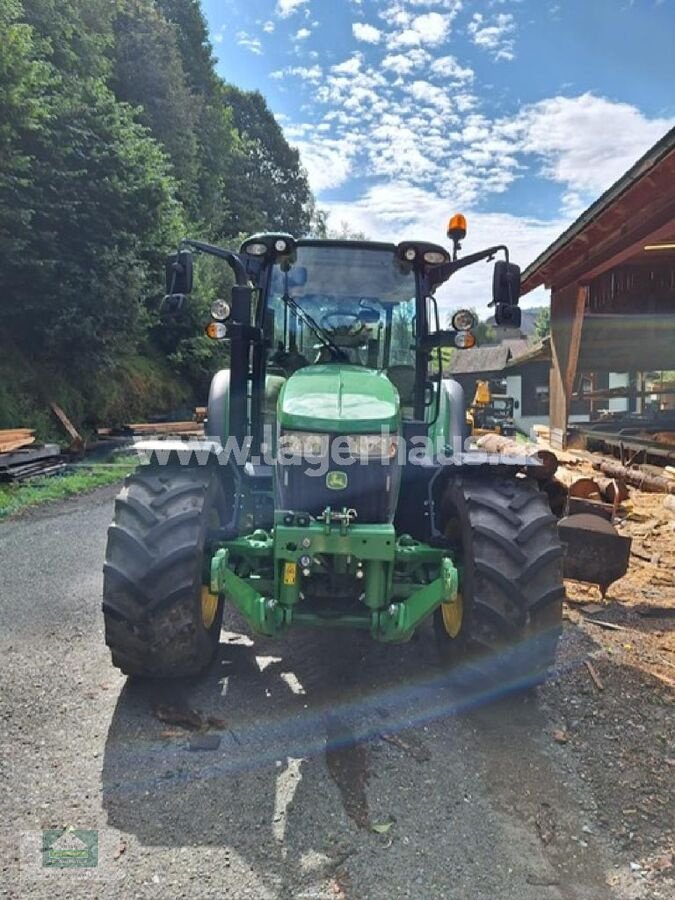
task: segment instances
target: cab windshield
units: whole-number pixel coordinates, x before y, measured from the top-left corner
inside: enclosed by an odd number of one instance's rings
[[[414,374],[415,356],[414,350],[416,297],[416,284],[413,270],[404,270],[392,249],[341,245],[299,245],[295,264],[286,272],[278,264],[273,268],[266,310],[265,330],[272,346],[267,371],[276,367],[286,374],[311,363],[347,362],[372,368],[410,367]]]

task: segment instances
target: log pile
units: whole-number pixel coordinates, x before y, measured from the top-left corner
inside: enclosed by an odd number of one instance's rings
[[[203,425],[193,421],[179,422],[134,423],[114,428],[97,428],[98,438],[123,437],[137,436],[142,437],[204,437],[204,430]]]
[[[495,434],[487,434],[478,439],[477,446],[486,452],[492,454],[497,454],[506,458],[519,458],[529,460],[535,460],[535,464],[528,467],[528,463],[524,461],[523,465],[535,479],[544,481],[553,478],[558,468],[558,458],[554,452],[531,443],[520,443],[510,438]]]
[[[593,468],[608,476],[612,479],[618,479],[644,492],[657,493],[675,494],[675,481],[666,474],[662,476],[648,474],[639,466],[629,467],[623,466],[616,462],[606,459],[602,459],[593,462]]]
[[[45,475],[54,474],[66,468],[61,456],[61,450],[59,446],[54,444],[41,444],[37,442],[33,431],[26,428],[0,430],[0,482],[18,482],[37,475]]]
[[[0,430],[0,454],[8,453],[28,446],[35,443],[34,431],[26,428],[17,428],[15,429],[8,429]]]

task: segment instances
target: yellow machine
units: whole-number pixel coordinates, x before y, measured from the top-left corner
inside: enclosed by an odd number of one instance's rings
[[[506,436],[514,435],[516,431],[513,420],[514,402],[512,398],[501,395],[493,395],[488,381],[478,381],[473,402],[467,413],[467,421],[472,435],[479,436],[490,433],[494,433]]]

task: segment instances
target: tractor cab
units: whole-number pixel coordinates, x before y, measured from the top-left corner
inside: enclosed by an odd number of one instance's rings
[[[234,305],[217,301],[208,334],[218,340],[232,339],[233,357],[230,380],[229,424],[216,412],[218,432],[210,429],[211,436],[250,436],[253,454],[265,446],[265,429],[277,427],[288,409],[303,409],[301,429],[317,431],[372,428],[374,420],[388,419],[371,395],[388,394],[395,409],[395,428],[405,436],[451,437],[441,418],[463,402],[458,384],[443,379],[441,349],[447,346],[468,349],[475,345],[473,314],[465,310],[454,317],[452,329],[441,329],[435,292],[455,271],[480,259],[489,259],[505,247],[496,247],[462,259],[457,259],[458,238],[454,255],[439,245],[410,241],[394,244],[361,241],[297,240],[286,234],[260,234],[245,240],[238,256],[252,297],[240,314],[246,321],[237,321]],[[495,266],[495,300],[500,310],[509,308],[513,317],[518,313],[519,269],[503,261]],[[342,418],[337,424],[332,406],[339,401],[323,402],[339,392]],[[458,411],[452,426],[462,434],[463,411]],[[245,346],[238,354],[233,342],[241,335]],[[369,372],[379,376],[361,390]],[[351,391],[345,396],[345,378]]]
[[[438,311],[429,282],[429,269],[451,260],[444,249],[428,245],[408,245],[403,251],[394,245],[360,242],[307,241],[294,242],[291,254],[272,255],[260,265],[252,264],[261,297],[257,318],[265,340],[254,356],[254,368],[265,377],[265,396],[274,395],[278,387],[303,370],[319,366],[328,392],[328,383],[339,384],[340,373],[349,372],[352,381],[365,378],[368,370],[378,373],[391,383],[393,400],[399,408],[401,419],[424,422],[437,395],[430,380],[440,372],[440,346],[430,350],[422,339],[438,330]],[[259,238],[241,248],[244,255],[260,248]],[[308,384],[305,370],[297,383]],[[361,405],[369,406],[362,393]]]

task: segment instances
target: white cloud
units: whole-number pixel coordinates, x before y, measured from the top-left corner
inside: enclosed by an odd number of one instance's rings
[[[540,173],[545,177],[564,186],[569,192],[563,200],[569,209],[577,210],[611,185],[654,143],[675,123],[675,118],[649,119],[636,107],[588,94],[572,98],[557,96],[525,107],[514,119],[500,123],[499,131],[523,153],[533,154],[544,163]]]
[[[404,75],[409,74],[414,70],[423,66],[431,59],[430,55],[425,51],[418,48],[414,48],[405,54],[388,54],[382,61],[381,65],[384,70],[393,72],[399,75]]]
[[[474,79],[474,72],[471,68],[461,66],[455,57],[451,56],[444,56],[434,60],[430,67],[430,71],[435,75],[455,81],[459,82],[470,81]]]
[[[276,27],[274,22],[268,19],[263,25],[263,32],[270,34],[274,32]]]
[[[305,40],[311,36],[311,30],[307,28],[300,28],[293,36],[293,41],[301,41]]]
[[[371,44],[377,44],[380,40],[382,36],[382,32],[377,28],[369,24],[355,22],[352,26],[353,34],[356,40]]]
[[[351,174],[353,157],[356,149],[352,141],[348,139],[340,140],[333,140],[323,137],[317,140],[307,139],[296,141],[295,145],[299,150],[302,163],[307,171],[311,188],[316,193],[336,188],[345,183]]]
[[[397,242],[411,238],[447,245],[445,230],[448,219],[458,209],[432,191],[403,182],[381,183],[367,191],[354,203],[322,202],[320,206],[329,212],[329,225],[334,228],[347,221],[351,229],[365,232],[370,239]],[[567,222],[561,219],[551,222],[502,213],[486,213],[463,209],[468,219],[468,233],[463,252],[468,253],[503,242],[509,246],[513,260],[523,266],[530,262],[558,236]],[[492,270],[490,266],[479,264],[458,272],[439,292],[438,299],[442,311],[464,306],[474,307],[484,315],[489,314]]]
[[[300,66],[294,67],[288,67],[282,70],[277,70],[270,73],[270,77],[276,80],[280,80],[286,77],[296,77],[314,84],[320,83],[323,73],[321,66],[316,65],[309,67]]]
[[[218,44],[223,43],[225,33],[227,29],[227,25],[222,25],[217,32],[212,33],[211,38],[212,41]]]
[[[452,110],[452,105],[448,93],[443,89],[423,80],[416,80],[405,89],[419,103],[427,104],[438,112],[443,113],[447,123]]]
[[[395,31],[387,35],[387,46],[391,49],[399,49],[423,45],[432,46],[437,46],[441,44],[447,39],[454,17],[454,13],[443,14],[436,12],[432,12],[420,15],[411,20],[403,10],[403,17],[398,18],[399,24],[403,26],[402,30]]]
[[[262,55],[262,46],[260,40],[244,31],[237,32],[237,44],[244,47],[256,55]]]
[[[276,12],[279,17],[286,18],[293,14],[302,6],[309,2],[309,0],[277,0]]]
[[[353,53],[326,70],[311,64],[311,55],[305,54],[305,64],[273,72],[274,79],[294,77],[311,86],[311,103],[306,108],[312,119],[311,130],[297,133],[316,193],[345,184],[352,176],[408,188],[400,195],[410,201],[416,189],[421,203],[433,195],[441,208],[448,205],[485,210],[494,194],[503,194],[518,180],[535,175],[555,184],[559,190],[558,225],[570,221],[672,124],[666,119],[648,119],[637,108],[588,94],[574,98],[555,97],[522,107],[502,118],[488,115],[479,95],[473,70],[453,55],[435,55],[428,43],[433,30],[414,30],[421,17],[414,12],[440,6],[451,19],[458,7],[424,0],[389,0],[391,17],[401,22],[395,31],[388,32],[380,47]],[[479,30],[490,27],[489,22],[509,23],[496,17],[480,21],[474,35],[493,54],[503,53],[506,38],[480,37]],[[407,31],[415,32],[417,44],[391,51],[392,35],[399,40]],[[435,12],[444,22],[436,36],[446,32],[452,24]],[[545,192],[546,214],[550,213],[550,192]],[[356,222],[355,227],[370,233],[373,229]],[[359,215],[365,214],[357,202],[354,208]],[[542,195],[535,188],[532,197],[535,201]],[[339,218],[348,218],[344,209]]]
[[[513,60],[515,56],[513,34],[515,30],[515,23],[513,15],[509,13],[499,13],[489,21],[480,13],[475,13],[468,27],[468,31],[475,45],[489,52],[495,60]]]
[[[331,71],[336,74],[349,75],[355,75],[360,71],[362,63],[362,56],[358,53],[343,62],[332,67]]]

